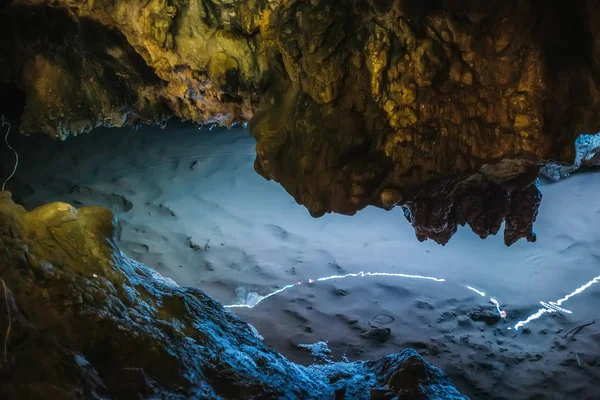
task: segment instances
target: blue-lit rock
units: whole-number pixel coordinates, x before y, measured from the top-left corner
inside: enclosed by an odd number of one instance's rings
[[[8,192],[0,192],[0,273],[3,292],[0,302],[0,336],[6,339],[6,349],[0,360],[0,397],[4,399],[66,398],[297,399],[367,399],[371,398],[464,399],[446,375],[409,349],[374,362],[333,363],[322,366],[305,367],[292,363],[276,352],[265,347],[245,322],[224,309],[222,305],[195,288],[182,288],[120,252],[115,236],[116,219],[108,210],[96,207],[75,208],[63,203],[48,204],[29,213],[13,203]]]

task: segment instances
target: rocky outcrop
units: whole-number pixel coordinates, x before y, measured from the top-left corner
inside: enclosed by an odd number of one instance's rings
[[[541,201],[542,195],[536,180],[539,168],[527,162],[515,160],[505,160],[493,166],[484,165],[480,171],[462,179],[452,178],[442,183],[425,186],[414,198],[403,205],[406,218],[415,228],[417,239],[422,241],[430,237],[439,243],[445,244],[457,230],[458,226],[469,225],[474,232],[483,239],[498,232],[505,221],[504,240],[508,247],[524,237],[530,242],[536,242],[536,236],[533,227]]]
[[[406,2],[374,2],[362,8],[320,3],[320,13],[310,12],[315,3],[295,2],[293,6],[279,8],[280,18],[289,28],[278,39],[287,77],[269,89],[250,126],[258,141],[256,171],[277,181],[315,216],[331,211],[350,214],[370,204],[385,208],[398,204],[405,207],[419,239],[431,238],[445,244],[460,224],[470,224],[475,233],[483,237],[496,232],[503,220],[507,221],[506,241],[508,245],[522,237],[533,240],[532,226],[539,202],[535,166],[545,160],[573,161],[575,134],[599,130],[599,120],[586,110],[598,110],[596,65],[584,61],[591,49],[567,48],[563,42],[553,41],[565,20],[583,18],[580,12],[555,6],[542,9],[529,2],[452,2],[459,7],[427,7],[428,1],[419,10],[409,10]],[[520,182],[510,189],[486,182],[479,169],[509,171],[497,161],[508,159],[530,161],[532,168],[512,170],[513,176],[503,178]],[[574,43],[595,36],[580,22],[578,30],[568,33]],[[578,94],[588,99],[585,103],[565,91],[565,86],[583,88]],[[558,58],[566,53],[578,60],[567,64]],[[316,25],[307,14],[321,19],[318,31],[307,27]],[[334,70],[335,76],[323,72]]]
[[[400,204],[410,211],[418,237],[446,243],[457,225],[467,223],[482,237],[497,230],[498,221],[508,220],[507,245],[524,236],[530,241],[539,198],[534,173],[511,177],[520,184],[509,189],[481,182],[481,169],[502,168],[500,160],[528,161],[533,168],[548,161],[573,164],[576,160],[575,137],[600,130],[600,95],[597,75],[600,69],[600,6],[592,0],[579,2],[493,1],[312,0],[94,1],[38,0],[15,0],[0,16],[2,29],[15,40],[0,54],[1,76],[22,88],[27,98],[20,129],[28,133],[40,131],[61,139],[98,127],[163,123],[171,116],[201,124],[225,124],[250,121],[250,129],[257,141],[256,172],[278,182],[316,217],[328,212],[352,214],[369,205],[387,208]],[[475,208],[492,201],[495,211]],[[467,206],[454,206],[467,197]]]
[[[75,208],[63,203],[45,205],[29,213],[12,202],[8,192],[0,192],[0,334],[3,344],[0,362],[0,395],[2,399],[188,398],[205,399],[354,399],[386,398],[421,399],[464,399],[443,372],[423,360],[416,352],[409,349],[373,362],[337,363],[307,367],[293,364],[277,353],[264,347],[247,323],[229,313],[218,303],[198,289],[181,287],[120,252],[115,237],[115,218],[108,210],[96,207]]]

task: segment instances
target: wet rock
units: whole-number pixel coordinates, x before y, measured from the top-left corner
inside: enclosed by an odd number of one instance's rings
[[[416,300],[414,303],[416,307],[421,309],[425,308],[426,309],[433,310],[434,308],[431,304],[425,301],[420,300]]]
[[[387,389],[383,388],[378,388],[374,389],[371,389],[370,395],[370,399],[375,400],[389,400],[396,396],[395,395],[395,394]]]
[[[199,245],[192,240],[194,239],[190,236],[188,236],[186,240],[186,242],[189,248],[195,251],[201,251],[201,249],[200,245]]]
[[[452,311],[453,312],[445,312],[440,315],[436,321],[438,324],[441,323],[450,321],[456,318],[457,315],[456,312]]]
[[[429,371],[425,362],[420,356],[411,356],[405,361],[402,370],[397,370],[391,373],[388,378],[388,386],[397,392],[398,392],[412,385],[416,385],[428,379]]]
[[[378,341],[383,342],[387,341],[391,335],[391,328],[381,328],[374,326],[372,326],[359,335],[363,337],[369,339],[373,339]]]
[[[294,364],[262,344],[259,336],[248,324],[224,309],[221,305],[196,288],[184,288],[122,254],[115,238],[116,217],[108,210],[97,207],[85,207],[78,210],[64,203],[50,204],[29,212],[13,203],[8,192],[0,192],[0,266],[2,278],[0,302],[0,332],[7,332],[10,317],[11,329],[6,342],[7,350],[0,361],[0,399],[83,398],[87,399],[138,398],[264,399],[271,398],[331,399],[342,396],[349,399],[369,398],[373,389],[388,386],[391,392],[417,398],[463,398],[443,372],[426,362],[413,350],[405,350],[376,361],[349,363],[333,363],[322,366],[305,367]]]
[[[484,322],[488,325],[493,325],[499,322],[501,318],[497,311],[495,307],[478,307],[467,314],[471,320],[478,322]]]
[[[72,188],[71,193],[75,195],[79,199],[89,204],[100,205],[110,209],[115,212],[120,212],[124,213],[130,211],[133,207],[133,203],[122,195],[112,193],[108,194],[96,188],[84,185],[78,185]]]

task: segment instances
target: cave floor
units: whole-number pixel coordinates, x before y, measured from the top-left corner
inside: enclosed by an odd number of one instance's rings
[[[253,171],[255,141],[245,129],[201,131],[187,125],[173,125],[164,130],[145,128],[138,130],[101,130],[57,144],[46,137],[12,137],[21,159],[16,176],[7,186],[17,201],[29,209],[48,202],[63,201],[78,206],[95,204],[111,208],[120,219],[121,250],[183,286],[197,286],[226,305],[245,305],[231,310],[255,326],[266,343],[294,361],[310,365],[314,356],[298,345],[326,341],[330,350],[328,361],[374,359],[410,346],[451,376],[459,389],[473,398],[508,399],[533,399],[596,398],[600,377],[600,321],[571,334],[572,329],[600,318],[600,283],[592,280],[600,275],[600,174],[579,174],[556,184],[541,184],[544,197],[535,229],[539,239],[535,244],[521,241],[507,249],[500,236],[482,240],[463,227],[444,248],[432,242],[419,243],[400,209],[387,211],[369,208],[352,217],[331,214],[315,220],[276,183],[266,181]],[[517,330],[515,325],[539,311],[553,308],[552,301],[568,311],[546,312]],[[8,169],[13,157],[4,148],[0,159]],[[593,283],[563,302],[558,301],[589,282]],[[492,298],[507,316],[501,319]],[[389,275],[360,276],[360,271]],[[259,297],[283,290],[268,298]]]

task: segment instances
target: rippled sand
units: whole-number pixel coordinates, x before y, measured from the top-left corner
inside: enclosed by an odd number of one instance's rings
[[[46,202],[61,200],[77,205],[99,204],[111,208],[121,220],[120,240],[123,251],[182,285],[199,287],[226,305],[247,305],[230,309],[255,326],[265,342],[296,362],[312,363],[312,354],[298,345],[327,340],[332,361],[371,359],[412,346],[453,378],[460,390],[474,398],[507,399],[597,399],[600,383],[600,282],[592,280],[600,274],[600,174],[579,174],[555,185],[542,185],[544,197],[535,229],[539,239],[535,244],[520,242],[507,249],[499,236],[482,241],[467,228],[460,230],[444,248],[432,242],[419,243],[399,208],[390,212],[369,208],[352,217],[329,215],[314,220],[277,183],[264,180],[253,171],[254,141],[244,129],[201,131],[191,126],[175,125],[163,131],[157,129],[127,130],[102,130],[57,144],[46,138],[12,138],[22,160],[14,180],[7,185],[17,199],[29,209]],[[541,312],[540,317],[516,329],[517,323]],[[1,162],[10,164],[12,157],[3,148]],[[570,330],[595,320],[599,322],[567,335]]]

